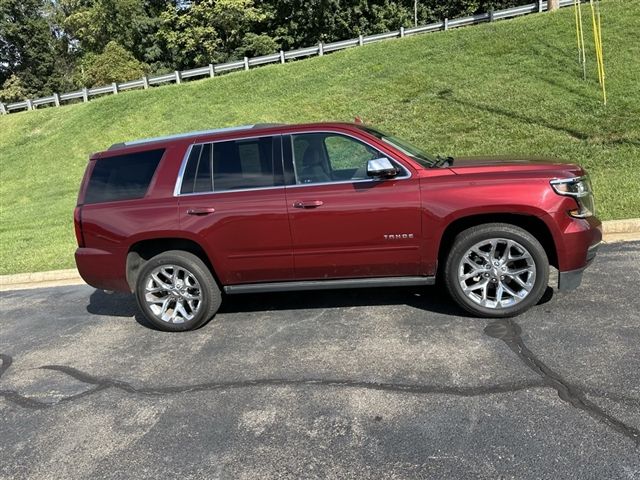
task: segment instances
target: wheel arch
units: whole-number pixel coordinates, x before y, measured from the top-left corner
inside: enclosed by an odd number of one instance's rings
[[[522,228],[531,234],[540,242],[546,253],[550,264],[558,269],[558,255],[556,245],[551,231],[545,222],[540,218],[533,215],[508,213],[490,213],[488,214],[477,214],[460,217],[455,219],[446,226],[441,237],[438,252],[438,269],[440,274],[452,245],[455,238],[459,233],[469,228],[480,225],[490,223],[503,223],[513,225]]]
[[[129,248],[126,259],[126,279],[131,291],[135,291],[135,286],[138,273],[146,261],[161,253],[172,250],[179,250],[188,252],[194,254],[203,261],[210,271],[220,288],[221,284],[214,267],[205,250],[199,243],[194,240],[180,237],[163,237],[161,238],[143,239],[132,244]]]

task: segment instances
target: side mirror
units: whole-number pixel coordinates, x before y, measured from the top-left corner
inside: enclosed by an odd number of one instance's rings
[[[397,170],[388,158],[383,157],[375,159],[369,160],[367,164],[367,175],[371,177],[392,177],[398,174]]]

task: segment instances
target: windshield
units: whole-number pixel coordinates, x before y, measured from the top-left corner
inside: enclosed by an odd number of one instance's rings
[[[398,138],[394,136],[369,127],[360,126],[362,129],[375,136],[384,142],[399,150],[406,155],[410,157],[424,167],[427,168],[433,167],[437,163],[436,159],[422,150],[404,140]]]

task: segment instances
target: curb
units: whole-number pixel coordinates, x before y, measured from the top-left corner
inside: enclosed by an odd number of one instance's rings
[[[614,243],[619,242],[640,240],[640,218],[636,218],[632,219],[613,220],[602,222],[603,226],[603,243]]]
[[[85,284],[76,269],[67,269],[42,272],[25,273],[8,275],[0,275],[0,291],[17,290],[59,286]],[[602,222],[603,228],[603,243],[611,243],[640,240],[640,218],[616,220]]]
[[[66,269],[64,270],[58,270],[41,272],[25,273],[0,276],[0,291],[17,290],[58,286],[83,284],[84,282],[76,269]]]
[[[632,219],[614,220],[606,221],[602,222],[603,226],[603,232],[606,234],[633,233],[637,233],[640,234],[640,218],[634,218]]]

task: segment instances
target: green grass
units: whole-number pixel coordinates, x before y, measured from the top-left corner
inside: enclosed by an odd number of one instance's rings
[[[572,9],[372,45],[281,66],[274,65],[217,78],[106,97],[85,104],[13,114],[0,118],[0,274],[73,267],[74,240],[72,217],[77,191],[89,154],[106,148],[112,143],[129,139],[255,122],[298,122],[353,119],[357,114],[372,124],[401,136],[434,153],[451,155],[496,154],[531,154],[557,157],[585,165],[592,175],[601,219],[640,217],[640,44],[637,40],[640,0],[609,0],[602,3],[603,35],[609,102],[604,108],[596,78],[593,46],[587,53],[589,79],[583,82],[577,59]],[[589,28],[586,39],[593,44]]]

